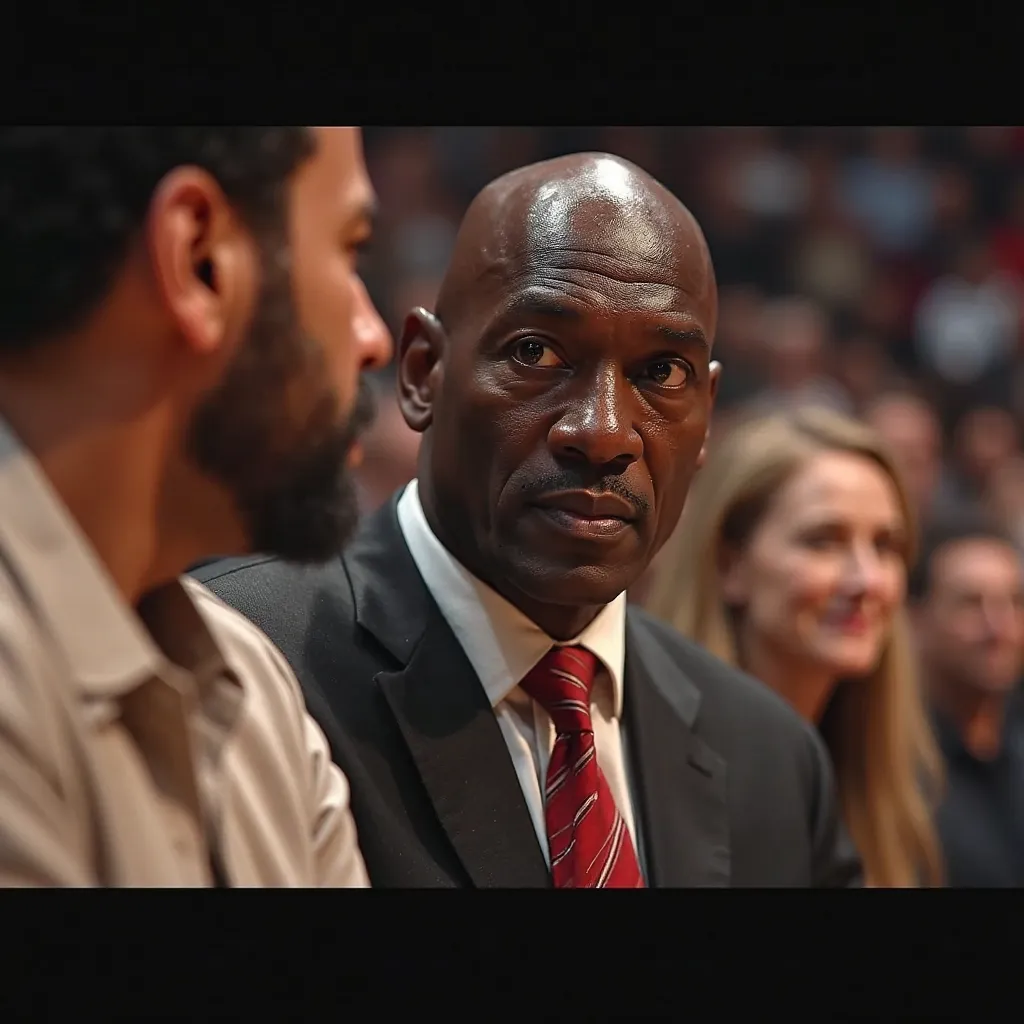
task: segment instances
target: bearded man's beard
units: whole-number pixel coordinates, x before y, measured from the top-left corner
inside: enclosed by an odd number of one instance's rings
[[[232,495],[245,524],[250,550],[304,563],[325,561],[338,551],[354,532],[359,516],[355,484],[345,462],[354,442],[373,417],[373,393],[366,379],[361,377],[357,399],[350,416],[343,415],[331,387],[322,346],[302,333],[292,297],[291,277],[279,248],[264,263],[263,285],[248,336],[219,386],[205,398],[193,417],[187,440],[189,455],[203,472],[219,481]],[[308,395],[316,395],[312,407],[297,415],[291,408],[309,402]]]

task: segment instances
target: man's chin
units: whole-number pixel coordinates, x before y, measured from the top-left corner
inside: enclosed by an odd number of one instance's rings
[[[1014,664],[1005,662],[995,664],[983,661],[979,664],[975,665],[971,674],[976,689],[989,696],[1002,696],[1015,690],[1019,682],[1021,673]]]
[[[621,569],[611,569],[605,566],[577,564],[565,567],[525,567],[526,571],[509,572],[509,576],[519,591],[537,604],[570,608],[577,607],[599,607],[608,604],[626,590],[630,582],[630,574]]]
[[[333,495],[305,493],[282,494],[269,501],[263,501],[250,517],[254,550],[259,553],[274,556],[286,561],[301,564],[316,564],[325,562],[336,556],[355,533],[359,523],[359,507],[353,479],[346,474]]]

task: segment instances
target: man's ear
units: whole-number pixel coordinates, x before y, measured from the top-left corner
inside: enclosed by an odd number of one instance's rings
[[[146,241],[155,278],[165,306],[185,342],[195,353],[210,354],[233,342],[251,315],[258,284],[258,262],[252,238],[240,224],[217,181],[198,167],[179,167],[167,174],[155,191],[147,216]]]
[[[432,423],[433,404],[443,380],[443,361],[447,340],[443,325],[435,315],[420,307],[416,307],[406,317],[398,344],[397,367],[398,401],[405,421],[412,430],[422,434]]]
[[[697,464],[698,469],[702,468],[705,463],[707,455],[707,448],[710,431],[710,427],[721,373],[721,364],[714,360],[709,367],[709,404],[708,423],[701,449],[698,455]]]

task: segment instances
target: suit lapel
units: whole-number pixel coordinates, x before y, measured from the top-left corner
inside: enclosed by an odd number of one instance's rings
[[[730,850],[725,761],[692,730],[700,704],[700,692],[665,650],[628,616],[625,673],[625,719],[633,770],[638,778],[645,853],[651,885],[659,887],[728,887],[730,876]]]
[[[375,515],[345,557],[353,583],[357,620],[404,666],[396,671],[379,673],[375,680],[393,713],[440,822],[475,887],[549,887],[550,878],[510,755],[494,714],[475,672],[423,583],[399,529],[394,501]]]

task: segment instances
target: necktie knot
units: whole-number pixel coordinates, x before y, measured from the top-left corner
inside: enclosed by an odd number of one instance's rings
[[[579,646],[553,648],[521,682],[522,689],[545,709],[552,719],[558,734],[586,732],[592,732],[590,697],[596,669],[596,658],[591,652]]]

